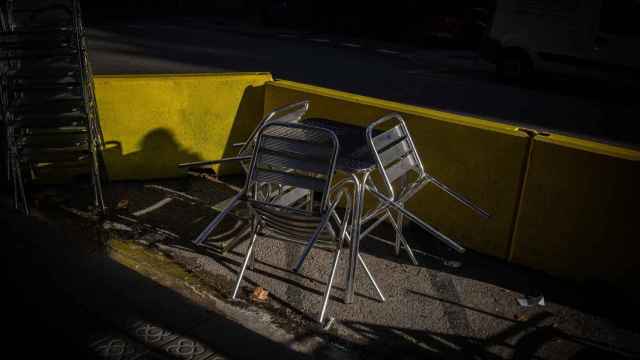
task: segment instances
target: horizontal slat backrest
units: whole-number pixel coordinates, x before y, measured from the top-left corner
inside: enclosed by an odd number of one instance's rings
[[[398,160],[403,158],[412,151],[410,144],[405,139],[393,145],[388,147],[380,152],[379,153],[382,164],[386,167],[388,165]]]
[[[299,124],[290,124],[277,122],[265,125],[258,135],[256,146],[252,160],[249,183],[259,189],[265,189],[264,185],[280,187],[289,187],[287,199],[279,199],[270,195],[263,197],[275,204],[290,206],[297,200],[310,191],[315,191],[323,193],[321,209],[326,202],[325,195],[328,191],[335,167],[335,163],[338,149],[337,140],[334,134],[327,130]]]
[[[401,115],[397,113],[390,113],[372,122],[367,129],[367,136],[370,150],[375,154],[378,170],[382,176],[383,184],[386,189],[386,193],[392,198],[403,195],[411,186],[412,182],[424,176],[425,174],[419,155],[416,150],[412,139],[405,122]],[[380,127],[389,129],[381,133],[375,133]],[[401,178],[407,181],[395,181]]]
[[[387,176],[391,182],[395,181],[395,180],[404,175],[408,172],[414,169],[417,165],[417,163],[412,155],[410,154],[400,160],[393,165],[387,169],[385,169]]]
[[[404,133],[400,125],[397,125],[392,128],[388,130],[383,133],[378,135],[373,138],[373,143],[376,150],[378,151],[399,140],[400,139],[405,137]]]
[[[409,141],[410,141],[401,124],[399,124],[384,132],[372,138],[374,148],[380,159],[381,164],[383,168],[381,170],[386,173],[391,182],[404,175],[408,172],[415,169],[418,165],[413,153],[413,149]]]
[[[252,153],[258,131],[264,126],[275,122],[286,123],[297,123],[302,119],[308,110],[310,105],[309,101],[301,101],[274,110],[267,115],[250,135],[246,142],[246,145],[239,150],[239,155],[247,155]]]

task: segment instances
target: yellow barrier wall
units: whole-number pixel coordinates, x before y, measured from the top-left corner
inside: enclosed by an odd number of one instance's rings
[[[390,112],[398,112],[405,116],[427,171],[467,196],[493,215],[492,219],[484,220],[437,189],[428,185],[409,204],[410,209],[448,235],[459,240],[467,246],[484,253],[506,258],[512,234],[516,209],[524,171],[529,139],[527,135],[513,127],[464,116],[360,96],[313,86],[285,81],[267,83],[265,91],[265,113],[283,105],[306,99],[312,101],[308,117],[322,117],[363,126]]]
[[[155,75],[117,76],[98,76],[94,78],[101,126],[104,134],[105,146],[104,157],[109,178],[113,180],[162,178],[179,176],[185,173],[176,168],[177,163],[219,158],[232,152],[230,148],[231,143],[244,140],[262,116],[264,92],[264,83],[273,79],[269,73],[237,73],[233,74]]]
[[[557,135],[534,137],[510,259],[514,262],[561,276],[586,280],[602,280],[630,288],[640,273],[638,257],[640,252],[640,236],[638,232],[638,205],[640,201],[640,152]]]

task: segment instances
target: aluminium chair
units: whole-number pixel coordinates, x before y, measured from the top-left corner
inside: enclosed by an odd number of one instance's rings
[[[387,218],[396,232],[395,251],[398,254],[402,245],[415,265],[417,261],[410,247],[402,233],[404,218],[408,219],[424,229],[446,245],[461,253],[466,250],[460,244],[445,235],[406,209],[405,203],[427,184],[433,184],[451,196],[483,217],[490,218],[489,214],[462,195],[454,191],[426,171],[404,120],[400,114],[391,113],[373,122],[367,127],[366,136],[369,147],[375,158],[377,165],[377,171],[382,179],[382,184],[379,188],[370,176],[365,185],[366,192],[373,194],[379,204],[362,217],[361,223],[365,228],[359,234],[363,238]],[[382,127],[389,129],[383,132],[378,131]],[[369,223],[368,227],[363,225]]]
[[[333,259],[318,321],[323,323],[339,259],[347,233],[351,208],[351,196],[348,190],[351,180],[347,179],[341,181],[331,188],[339,146],[337,138],[334,133],[328,130],[306,125],[275,122],[262,126],[258,132],[248,176],[244,187],[239,194],[239,200],[247,203],[250,213],[251,235],[248,247],[231,298],[236,299],[247,266],[252,263],[257,242],[269,239],[292,242],[302,245],[313,243],[317,246],[333,251]],[[280,204],[270,189],[274,186],[283,186],[317,192],[321,194],[318,202],[304,208]],[[340,219],[335,210],[344,198],[347,205],[345,215]],[[371,282],[377,287],[363,260],[359,259]]]
[[[251,158],[257,137],[258,133],[262,127],[273,122],[296,123],[300,121],[308,110],[310,105],[309,101],[301,101],[274,110],[267,115],[253,130],[245,142],[233,144],[234,147],[239,148],[236,156],[213,160],[195,162],[179,164],[178,167],[189,168],[207,165],[228,163],[233,162],[240,163],[245,173],[248,173]],[[221,204],[222,210],[203,230],[192,242],[197,245],[202,245],[223,220],[227,215],[233,215],[233,213],[241,203],[241,194],[239,193],[234,196],[226,200]],[[313,193],[307,190],[299,188],[281,187],[282,186],[270,189],[273,193],[277,194],[278,202],[282,205],[289,205],[304,199],[311,201]],[[250,232],[248,230],[240,234],[229,244],[223,249],[223,253],[234,246]]]
[[[88,58],[79,0],[61,0],[54,2],[20,2],[16,5],[10,0],[3,5],[3,30],[0,34],[0,82],[1,114],[5,131],[5,146],[7,169],[7,178],[12,186],[14,207],[28,214],[29,210],[24,183],[31,178],[46,177],[46,170],[55,169],[66,171],[70,169],[79,169],[91,175],[95,209],[103,213],[105,209],[102,191],[99,157],[102,141],[101,131],[99,125],[91,70]]]

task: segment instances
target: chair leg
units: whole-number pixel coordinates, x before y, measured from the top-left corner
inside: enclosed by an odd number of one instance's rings
[[[400,241],[403,245],[413,264],[417,266],[419,264],[411,248],[408,244],[402,233],[400,225],[396,223],[396,222],[393,217],[389,213],[390,221],[396,232],[396,236]]]
[[[372,284],[377,292],[381,300],[381,302],[385,302],[386,300],[375,280],[373,276],[368,268],[365,263],[364,260],[360,254],[358,254],[358,259],[369,279]]]
[[[401,242],[401,238],[403,237],[402,233],[403,227],[403,217],[402,213],[398,213],[397,221],[398,225],[398,230],[396,231],[395,252],[396,256],[400,255]]]
[[[15,171],[16,171],[15,175],[17,183],[17,188],[19,192],[19,196],[22,203],[23,211],[25,215],[30,215],[30,211],[26,196],[24,185],[24,180],[22,174],[21,165],[19,161],[14,161]]]
[[[334,257],[330,276],[324,295],[323,303],[319,318],[319,322],[323,324],[330,294],[335,276],[336,271],[341,250],[341,246],[338,246]]]
[[[255,253],[253,250],[249,259],[249,263],[248,265],[250,270],[253,271],[255,270]]]
[[[253,249],[257,236],[257,232],[258,231],[254,230],[247,251],[246,255],[239,273],[237,281],[232,295],[232,299],[236,299],[237,293],[239,289],[243,276],[249,261],[252,255]]]
[[[365,261],[364,260],[360,254],[357,255],[358,260],[363,267],[370,281],[376,290],[382,302],[386,301],[386,300],[375,280],[372,274],[366,265]],[[345,233],[344,234],[344,239],[349,243],[351,242],[351,238],[350,234],[347,232]],[[336,214],[334,217],[340,225],[340,221]]]
[[[99,213],[104,213],[106,209],[105,207],[102,187],[99,167],[99,163],[96,151],[95,145],[94,143],[92,151],[91,167],[93,185],[94,189],[94,206],[98,209]]]
[[[16,166],[16,161],[13,156],[12,156],[9,164],[11,173],[11,182],[13,193],[13,205],[15,210],[20,210],[19,205],[19,201],[20,197],[19,195],[18,180],[17,182],[18,173],[15,166]]]
[[[207,238],[210,234],[228,214],[231,210],[237,206],[240,202],[241,197],[244,195],[244,190],[235,195],[231,200],[225,209],[216,216],[197,237],[193,242],[196,245],[200,245],[207,240]]]
[[[401,212],[398,212],[397,217],[397,227],[396,231],[395,252],[396,256],[400,255],[401,244],[401,240],[403,236],[402,234],[404,222],[403,215]],[[400,179],[400,186],[405,187],[407,182],[407,176],[405,173]]]

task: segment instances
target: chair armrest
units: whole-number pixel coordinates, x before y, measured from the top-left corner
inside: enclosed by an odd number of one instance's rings
[[[215,160],[209,160],[193,162],[183,163],[178,164],[177,167],[181,168],[190,167],[209,165],[235,161],[242,161],[249,160],[253,157],[249,156],[235,156],[237,157],[232,157],[219,159]]]

